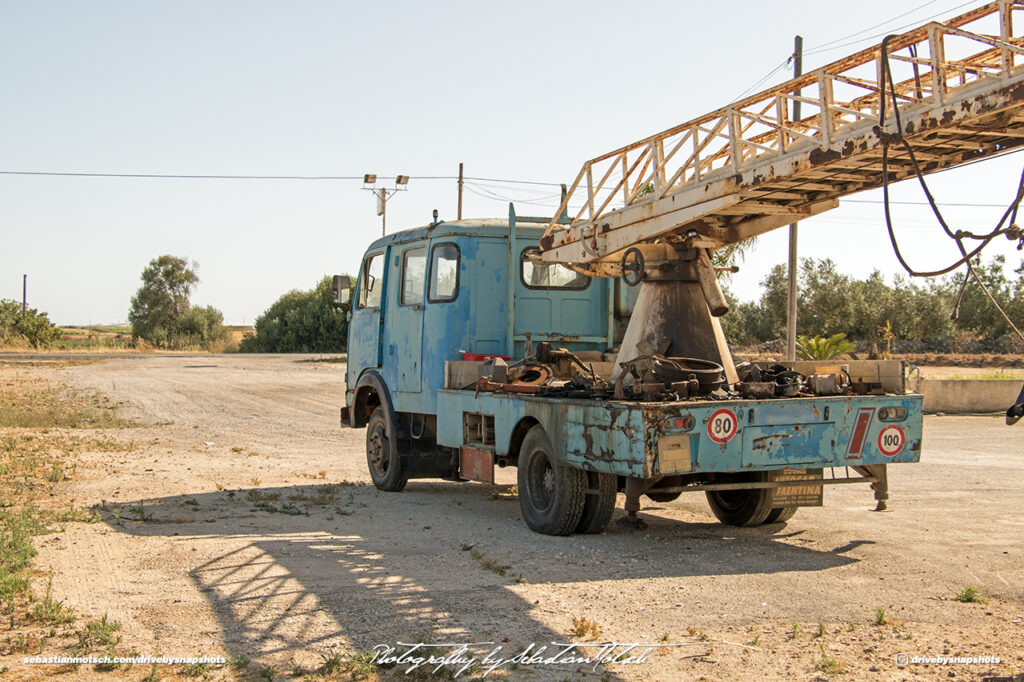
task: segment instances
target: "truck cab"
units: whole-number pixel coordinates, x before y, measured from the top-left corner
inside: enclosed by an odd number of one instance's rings
[[[517,217],[511,207],[509,220],[472,220],[438,223],[389,235],[373,242],[365,253],[351,299],[346,396],[352,426],[366,425],[369,407],[386,398],[395,412],[428,422],[437,416],[438,391],[444,386],[446,362],[486,356],[521,357],[527,345],[545,342],[574,350],[601,354],[620,340],[635,292],[616,280],[591,278],[559,265],[534,263],[530,258],[550,218]]]

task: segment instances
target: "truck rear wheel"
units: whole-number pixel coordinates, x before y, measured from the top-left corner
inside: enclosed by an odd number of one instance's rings
[[[773,508],[765,520],[764,524],[779,523],[787,521],[797,512],[798,507],[791,506],[789,507],[777,507]]]
[[[396,448],[391,446],[394,435],[389,432],[383,406],[377,406],[373,411],[367,423],[366,442],[367,461],[370,474],[374,484],[379,490],[393,492],[401,491],[406,486],[408,479]]]
[[[529,528],[536,532],[549,535],[569,535],[576,529],[582,516],[585,503],[586,475],[584,471],[559,464],[553,457],[553,449],[547,434],[540,425],[535,425],[528,432],[523,442],[518,459],[518,494],[524,520]]]
[[[616,476],[599,472],[588,471],[584,473],[587,480],[583,510],[575,532],[583,534],[596,534],[601,532],[606,528],[612,517],[616,504],[618,482]]]
[[[721,522],[730,525],[747,527],[760,525],[765,522],[771,512],[772,492],[770,488],[769,489],[728,490],[706,491],[706,496],[713,513]],[[765,472],[751,472],[721,477],[715,482],[730,483],[760,482],[769,480]]]

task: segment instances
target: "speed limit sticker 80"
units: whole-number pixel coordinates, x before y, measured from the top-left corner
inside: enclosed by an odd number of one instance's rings
[[[906,442],[906,438],[905,433],[901,427],[897,425],[889,425],[882,429],[878,438],[878,447],[880,452],[885,456],[890,457],[894,457],[901,452]]]
[[[707,433],[712,440],[718,443],[725,443],[734,437],[738,429],[738,417],[729,409],[722,408],[713,413],[707,423]]]

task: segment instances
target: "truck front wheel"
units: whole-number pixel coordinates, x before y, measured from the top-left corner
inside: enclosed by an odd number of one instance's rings
[[[366,442],[367,461],[370,474],[374,484],[379,490],[393,492],[401,491],[405,486],[408,480],[396,448],[392,447],[392,439],[394,435],[389,432],[383,406],[377,406],[373,411],[367,423]]]
[[[528,432],[523,442],[518,459],[518,494],[524,520],[529,528],[536,532],[549,535],[570,535],[577,527],[583,514],[587,479],[584,471],[559,464],[553,457],[553,449],[547,434],[540,425],[535,425]]]
[[[706,491],[706,496],[713,513],[723,523],[736,526],[756,526],[764,523],[773,510],[771,505],[773,497],[771,489],[741,489],[739,490],[718,490]],[[753,472],[720,477],[716,482],[729,483],[760,482],[769,480],[763,472]]]

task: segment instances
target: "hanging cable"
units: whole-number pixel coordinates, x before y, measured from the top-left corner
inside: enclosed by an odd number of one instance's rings
[[[1021,235],[1021,230],[1015,223],[1020,203],[1024,197],[1024,170],[1021,175],[1015,197],[993,230],[987,234],[980,235],[961,230],[953,231],[946,222],[927,184],[912,147],[904,136],[895,83],[890,64],[888,46],[890,41],[898,36],[888,35],[882,42],[880,56],[882,63],[882,80],[879,91],[879,124],[874,128],[882,144],[882,182],[884,210],[889,238],[895,254],[902,267],[913,277],[928,277],[946,274],[966,264],[968,273],[959,292],[952,317],[956,319],[969,277],[973,277],[1002,316],[1023,341],[1024,336],[1011,320],[982,281],[970,262],[994,239],[1001,234],[1019,240],[1018,250],[1024,249],[1024,239]],[[890,145],[895,142],[900,144],[906,152],[912,167],[932,211],[945,233],[955,242],[962,257],[952,265],[932,272],[916,271],[908,264],[899,248],[893,226],[890,205],[888,159]],[[885,132],[886,112],[886,85],[892,100],[893,118],[896,124],[896,133]],[[969,252],[963,243],[966,238],[982,242],[977,247]],[[1009,218],[1009,226],[1003,226]]]

